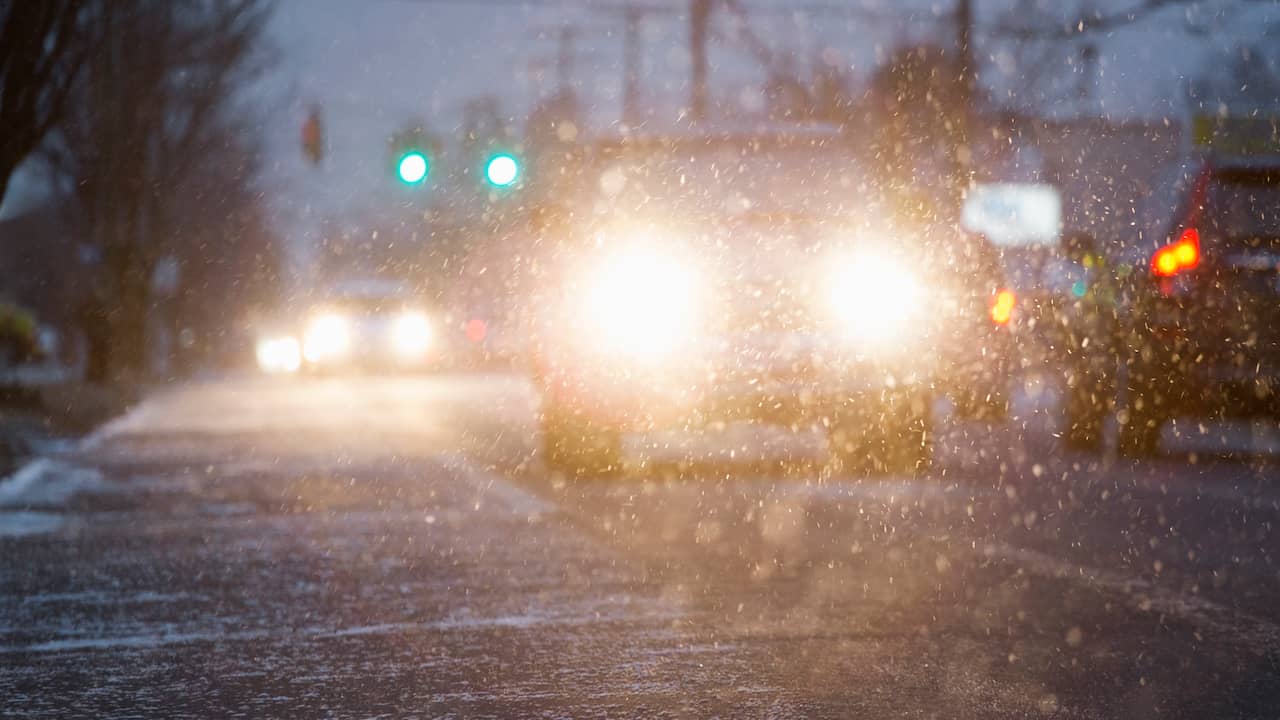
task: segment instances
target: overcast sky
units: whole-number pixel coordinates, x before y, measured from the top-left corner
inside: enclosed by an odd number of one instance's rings
[[[505,112],[517,118],[554,85],[557,28],[570,23],[579,28],[571,80],[584,99],[595,128],[619,121],[620,108],[622,24],[615,1],[533,0],[526,4],[488,0],[441,2],[429,0],[281,0],[269,34],[279,49],[280,63],[255,95],[254,111],[261,114],[265,159],[261,182],[280,230],[305,247],[319,220],[374,208],[396,189],[387,174],[387,137],[411,117],[422,117],[437,132],[448,133],[456,127],[461,102],[480,95],[497,95]],[[1001,92],[1021,92],[1044,112],[1156,119],[1183,113],[1181,82],[1238,41],[1258,32],[1257,15],[1276,15],[1280,4],[1259,4],[1250,16],[1223,27],[1213,19],[1228,0],[1209,0],[1189,15],[1180,7],[1150,18],[1141,27],[1093,38],[1099,49],[1095,88],[1083,103],[1072,90],[1080,80],[1065,63],[1076,47],[1067,42],[1056,55],[1033,56],[1036,68],[1049,69],[1026,96],[1027,58],[991,42],[983,80]],[[774,12],[756,13],[748,25],[756,35],[806,69],[819,57],[849,68],[861,78],[896,44],[951,37],[943,16],[952,3],[903,0],[847,0],[885,12],[893,21],[875,22],[862,14],[831,14],[820,17]],[[676,109],[686,101],[688,72],[687,19],[675,14],[655,14],[642,25],[642,92],[646,107]],[[713,94],[748,102],[762,65],[736,40],[732,15],[718,9],[711,54]],[[324,108],[328,157],[319,169],[305,163],[299,145],[300,126],[312,102]],[[1001,17],[1026,18],[1028,13],[1004,14],[1025,0],[975,0],[982,23]],[[33,192],[19,180],[5,209],[22,204]],[[1041,12],[1052,14],[1073,1],[1038,0]],[[1092,5],[1106,11],[1138,0],[1103,0]],[[752,0],[747,6],[788,5],[784,0]],[[917,8],[906,16],[892,14],[910,6]],[[1188,24],[1200,33],[1187,36]]]

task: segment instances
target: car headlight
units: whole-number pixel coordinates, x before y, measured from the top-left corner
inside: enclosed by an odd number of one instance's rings
[[[256,347],[256,356],[259,367],[262,371],[269,373],[292,373],[297,371],[301,364],[301,351],[298,342],[294,337],[271,337],[259,340]]]
[[[835,317],[848,338],[857,342],[879,343],[903,338],[921,321],[918,315],[925,291],[915,272],[903,262],[894,258],[872,253],[852,256],[838,265],[831,278],[829,297]]]
[[[303,355],[308,361],[315,362],[343,355],[349,350],[350,338],[349,323],[345,317],[334,314],[317,316],[308,326],[303,343]]]
[[[405,358],[417,358],[424,354],[430,346],[433,334],[430,322],[425,314],[417,312],[407,312],[396,318],[392,327],[392,344],[396,353]]]
[[[611,256],[589,271],[585,294],[582,299],[591,337],[585,338],[596,347],[641,358],[658,358],[676,350],[691,338],[696,310],[699,277],[694,268],[680,258],[638,248]]]

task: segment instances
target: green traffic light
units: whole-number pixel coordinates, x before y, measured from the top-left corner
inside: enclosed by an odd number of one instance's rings
[[[397,173],[400,180],[407,184],[419,184],[427,177],[429,170],[429,161],[423,152],[413,151],[402,156],[397,165]]]
[[[508,187],[512,185],[518,180],[520,173],[520,166],[515,157],[509,154],[503,153],[491,157],[485,166],[485,177],[490,184],[499,187]]]

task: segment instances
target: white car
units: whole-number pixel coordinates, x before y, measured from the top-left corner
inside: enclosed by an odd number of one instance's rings
[[[402,370],[423,369],[439,363],[443,354],[443,317],[431,310],[428,303],[397,285],[380,283],[338,287],[328,298],[317,303],[303,318],[296,340],[299,368],[304,371],[318,372],[361,369]]]

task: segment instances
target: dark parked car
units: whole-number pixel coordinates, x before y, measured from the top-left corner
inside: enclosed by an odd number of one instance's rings
[[[1120,419],[1120,450],[1143,456],[1157,451],[1162,424],[1175,416],[1251,417],[1280,415],[1280,155],[1242,158],[1208,158],[1184,172],[1171,221],[1166,227],[1162,243],[1151,255],[1148,269],[1135,279],[1124,356],[1127,371],[1127,397]]]

